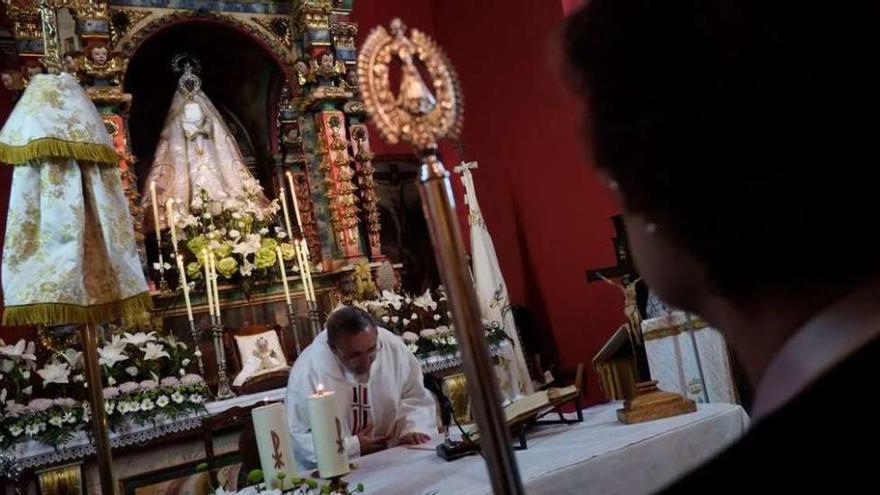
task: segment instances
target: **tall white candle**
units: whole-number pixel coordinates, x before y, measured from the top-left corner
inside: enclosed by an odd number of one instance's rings
[[[298,204],[298,200],[291,172],[288,171],[286,174],[290,188],[290,192],[294,206],[295,214],[298,226],[302,232],[303,226],[300,210]]]
[[[296,477],[296,472],[289,432],[285,415],[284,405],[280,402],[252,409],[252,416],[261,466],[266,483],[273,489],[279,488],[283,490],[292,488],[292,479]],[[283,482],[278,479],[278,473],[285,473]]]
[[[286,272],[285,263],[282,254],[281,248],[278,246],[276,246],[276,254],[281,274],[282,283],[287,305],[291,305],[292,303],[288,283]]]
[[[316,454],[320,477],[324,479],[345,475],[349,472],[349,465],[344,444],[343,424],[339,416],[336,400],[336,394],[332,391],[324,391],[322,385],[318,385],[317,392],[308,398],[309,420],[313,435],[313,441]]]
[[[178,254],[178,239],[176,233],[176,222],[174,208],[174,200],[171,198],[169,198],[166,203],[166,211],[165,209],[166,217],[166,222],[169,228],[171,235],[173,250],[175,254]]]
[[[303,286],[303,295],[308,302],[309,298],[309,291],[306,287],[306,278],[303,271],[303,265],[304,265],[302,253],[299,246],[299,241],[293,238],[293,249],[296,254],[296,263],[299,268],[299,279]]]
[[[220,312],[220,303],[218,283],[218,278],[216,268],[216,260],[215,256],[213,252],[209,253],[214,292],[215,313],[219,321],[221,315]]]
[[[310,260],[308,248],[306,241],[303,239],[300,240],[304,259],[305,271],[305,277],[307,281],[310,296],[310,300],[314,302],[316,301],[314,286],[312,277],[311,270]]]
[[[157,242],[161,247],[161,225],[159,212],[159,208],[156,189],[156,182],[151,180],[150,186],[150,190],[154,221],[155,230]]]
[[[293,239],[292,228],[289,215],[286,198],[285,189],[284,187],[280,187],[280,199],[287,232],[288,239]]]
[[[294,240],[293,243],[295,248],[299,270],[300,277],[303,288],[304,296],[307,301],[311,301],[306,274],[307,270],[306,266],[305,257],[299,240]]]
[[[209,314],[214,317],[213,289],[211,279],[211,274],[210,263],[208,255],[207,249],[203,249],[202,253],[202,257],[204,265],[205,281],[206,285],[207,295],[209,310]]]
[[[194,321],[189,291],[184,265],[181,256],[177,256],[176,259],[179,272],[180,283],[183,291],[187,314],[189,321]]]

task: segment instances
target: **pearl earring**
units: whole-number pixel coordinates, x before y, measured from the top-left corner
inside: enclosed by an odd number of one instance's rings
[[[658,229],[657,223],[651,222],[647,224],[645,229],[646,231],[649,235],[655,235]]]

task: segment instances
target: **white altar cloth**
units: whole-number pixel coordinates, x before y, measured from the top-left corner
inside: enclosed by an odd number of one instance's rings
[[[748,417],[740,406],[728,404],[700,404],[696,413],[635,425],[627,425],[617,422],[615,412],[621,403],[612,403],[584,409],[584,423],[572,425],[542,426],[528,434],[528,450],[516,452],[521,476],[527,492],[531,495],[547,494],[592,493],[607,495],[647,494],[656,491],[707,460],[741,436],[748,427]],[[480,457],[474,456],[451,462],[442,461],[434,452],[404,447],[399,447],[358,459],[359,467],[347,477],[351,487],[363,482],[367,494],[398,495],[474,495],[492,493],[484,462]]]

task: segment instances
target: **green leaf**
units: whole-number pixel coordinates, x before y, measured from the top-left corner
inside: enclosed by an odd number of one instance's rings
[[[253,484],[263,482],[264,476],[263,470],[256,469],[251,471],[247,475],[247,479],[249,483]]]

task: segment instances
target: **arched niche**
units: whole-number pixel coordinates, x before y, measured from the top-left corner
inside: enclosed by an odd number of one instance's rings
[[[142,182],[146,176],[152,163],[153,153],[173,96],[177,86],[178,76],[172,69],[171,60],[178,53],[190,53],[201,62],[202,89],[221,111],[228,126],[236,138],[248,164],[266,188],[270,189],[273,170],[272,154],[275,148],[275,108],[279,84],[285,79],[284,68],[275,54],[248,33],[232,25],[195,18],[164,25],[141,40],[131,55],[125,79],[125,92],[133,95],[129,119],[129,136],[132,152],[138,159],[135,172]]]

